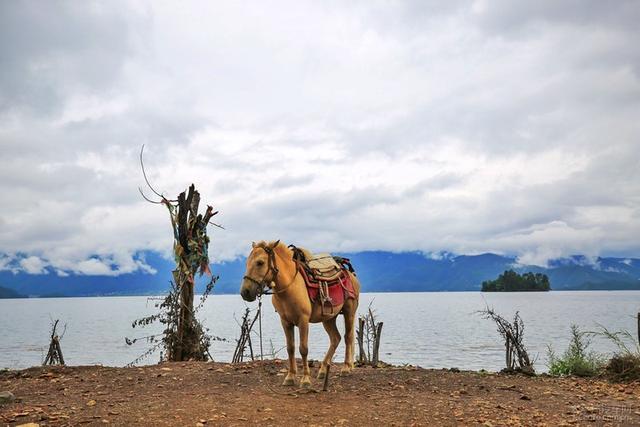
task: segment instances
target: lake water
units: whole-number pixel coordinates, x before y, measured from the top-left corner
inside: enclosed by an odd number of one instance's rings
[[[504,367],[504,347],[493,323],[480,317],[476,312],[489,305],[508,319],[519,309],[525,324],[525,341],[532,356],[538,356],[536,367],[540,372],[546,369],[546,346],[551,343],[558,353],[565,349],[570,336],[569,327],[573,322],[586,330],[595,330],[599,323],[611,330],[626,329],[636,335],[636,315],[640,309],[640,291],[539,292],[537,293],[482,293],[476,292],[432,293],[370,293],[361,295],[360,312],[364,312],[371,301],[383,325],[381,359],[394,364],[406,363],[430,368],[457,367],[463,369],[499,370]],[[61,344],[67,364],[76,365],[98,364],[123,367],[145,351],[147,344],[142,342],[127,346],[124,337],[134,338],[157,332],[160,328],[131,329],[131,322],[135,319],[155,312],[154,303],[146,297],[97,297],[93,298],[67,298],[0,300],[0,368],[18,369],[41,364],[48,346],[51,319],[59,319],[68,326]],[[240,319],[246,307],[256,308],[256,303],[246,304],[238,295],[211,295],[198,315],[212,334],[225,338],[228,342],[213,342],[211,353],[216,361],[230,362],[240,328],[235,319]],[[276,351],[278,357],[285,358],[284,336],[277,316],[268,297],[264,302],[263,331],[265,352]],[[328,345],[328,338],[321,325],[312,325],[310,333],[310,357],[320,359]],[[611,352],[614,346],[602,339],[593,339],[592,350]],[[336,361],[341,362],[344,357],[343,341],[336,354]],[[158,354],[147,359],[145,363],[157,363]]]

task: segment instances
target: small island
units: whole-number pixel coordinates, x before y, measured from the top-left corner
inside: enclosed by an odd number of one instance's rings
[[[513,292],[536,291],[547,291],[551,290],[550,282],[546,274],[528,272],[521,275],[513,270],[506,270],[495,279],[482,282],[481,292]]]

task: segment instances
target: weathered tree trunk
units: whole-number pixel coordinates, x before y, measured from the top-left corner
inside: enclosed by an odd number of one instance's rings
[[[206,234],[206,228],[211,217],[215,214],[209,205],[204,215],[198,214],[200,196],[192,183],[185,196],[185,192],[180,193],[177,200],[177,206],[173,206],[164,198],[164,202],[170,210],[172,223],[174,231],[174,249],[177,265],[173,273],[175,284],[179,292],[179,302],[177,332],[177,338],[170,352],[169,360],[178,361],[204,358],[204,353],[200,347],[202,346],[200,334],[195,325],[194,312],[194,295],[195,277],[197,272],[210,274],[208,263],[208,247],[209,239]]]
[[[209,205],[203,214],[199,214],[200,195],[192,183],[186,191],[181,192],[175,200],[168,199],[151,185],[145,172],[143,158],[144,144],[140,153],[140,163],[143,176],[148,188],[160,199],[156,201],[147,197],[141,187],[139,190],[143,198],[151,203],[164,205],[169,211],[174,241],[173,245],[174,259],[176,264],[169,294],[159,306],[161,310],[160,314],[137,320],[133,323],[133,327],[159,321],[164,325],[164,337],[162,341],[166,355],[166,359],[161,355],[161,360],[175,361],[196,360],[207,360],[211,358],[209,348],[212,338],[195,316],[217,279],[212,275],[209,265],[208,248],[210,240],[207,234],[207,227],[210,223],[222,229],[221,225],[208,222],[218,213]],[[207,285],[200,304],[194,307],[195,277],[206,273],[212,279]],[[144,355],[135,360],[132,364],[142,359]]]
[[[176,348],[173,360],[179,361],[186,360],[189,352],[187,348],[190,344],[192,340],[192,332],[190,326],[192,321],[193,299],[192,285],[182,277],[182,282],[178,283],[180,303],[178,329],[178,339],[176,343]]]

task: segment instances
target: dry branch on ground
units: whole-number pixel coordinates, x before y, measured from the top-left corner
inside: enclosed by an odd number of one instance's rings
[[[60,341],[66,330],[66,324],[63,333],[59,337],[56,331],[59,321],[57,318],[53,323],[52,327],[50,343],[48,351],[43,363],[43,366],[50,365],[65,365],[64,359],[60,344]]]
[[[498,328],[498,331],[504,340],[505,348],[505,354],[506,372],[519,372],[531,375],[535,373],[532,361],[529,356],[523,341],[524,337],[524,323],[519,315],[519,311],[515,313],[513,321],[510,322],[500,315],[495,312],[492,308],[487,307],[485,310],[479,312],[484,318],[494,321]]]

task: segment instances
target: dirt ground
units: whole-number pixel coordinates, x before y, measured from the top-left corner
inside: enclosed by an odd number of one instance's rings
[[[529,377],[450,370],[429,370],[411,367],[357,368],[349,376],[338,376],[340,365],[333,365],[328,392],[321,392],[322,382],[315,379],[311,392],[280,386],[284,376],[285,361],[266,361],[234,365],[196,362],[163,364],[138,368],[76,367],[33,368],[21,371],[0,371],[0,391],[11,391],[17,399],[0,407],[0,425],[18,425],[32,423],[42,425],[169,425],[173,426],[250,425],[336,425],[340,426],[445,425],[481,425],[488,426],[511,425],[640,425],[640,384],[612,384],[602,381],[569,378]],[[312,369],[317,372],[317,361]]]

